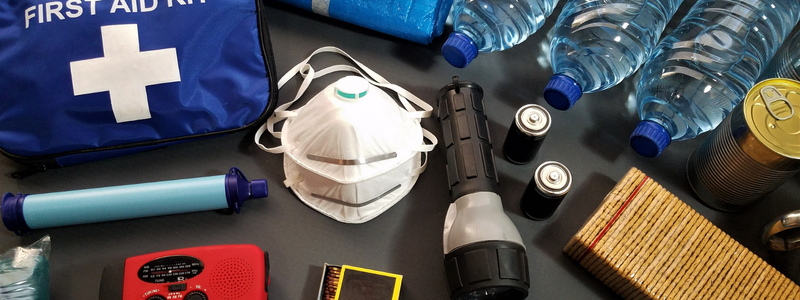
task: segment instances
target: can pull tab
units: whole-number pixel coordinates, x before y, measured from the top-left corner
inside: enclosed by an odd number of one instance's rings
[[[780,121],[789,119],[793,117],[795,113],[793,105],[787,99],[778,89],[773,86],[764,86],[760,91],[761,96],[764,101],[766,105],[767,110],[773,118]],[[778,101],[782,101],[788,106],[790,110],[790,114],[785,117],[780,117],[774,112],[772,108],[772,104]]]

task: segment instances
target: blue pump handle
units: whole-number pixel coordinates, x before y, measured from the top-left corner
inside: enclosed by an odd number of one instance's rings
[[[225,179],[226,189],[226,194],[229,208],[234,210],[238,214],[240,211],[241,207],[246,200],[267,197],[268,195],[268,189],[266,180],[262,179],[254,180],[252,182],[248,181],[243,173],[237,167],[232,167],[226,175]]]

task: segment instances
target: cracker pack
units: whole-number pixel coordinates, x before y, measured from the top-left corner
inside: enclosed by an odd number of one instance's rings
[[[625,299],[800,299],[800,287],[721,230],[639,170],[632,168],[605,198],[600,206],[562,250]]]

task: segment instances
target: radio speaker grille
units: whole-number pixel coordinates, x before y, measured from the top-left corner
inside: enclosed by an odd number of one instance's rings
[[[225,300],[235,300],[247,295],[253,286],[254,282],[254,272],[252,267],[244,260],[240,258],[227,258],[215,266],[211,274],[212,283],[210,287],[215,293]]]

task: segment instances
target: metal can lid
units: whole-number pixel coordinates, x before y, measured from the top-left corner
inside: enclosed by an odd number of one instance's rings
[[[549,113],[544,107],[534,104],[529,104],[520,108],[515,115],[515,122],[520,130],[527,135],[532,136],[545,136],[549,129],[551,124],[551,118]]]
[[[769,79],[756,84],[748,93],[743,102],[743,110],[745,121],[755,136],[761,143],[772,151],[782,156],[796,160],[800,160],[800,82],[789,79]]]
[[[536,170],[534,174],[534,179],[539,190],[547,196],[553,197],[557,197],[565,195],[569,192],[572,182],[571,174],[567,167],[560,163],[555,161],[549,161],[541,164]]]

